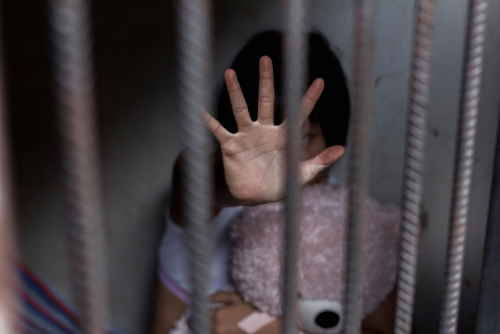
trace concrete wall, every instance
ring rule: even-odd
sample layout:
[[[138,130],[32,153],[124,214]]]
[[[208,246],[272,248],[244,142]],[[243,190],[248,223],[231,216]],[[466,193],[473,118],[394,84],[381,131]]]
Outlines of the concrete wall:
[[[132,333],[145,333],[152,301],[157,246],[163,230],[163,209],[168,196],[173,161],[180,150],[178,115],[176,108],[175,21],[173,1],[104,0],[94,2],[93,9],[105,215],[108,243],[110,302],[113,323]],[[22,257],[27,264],[71,299],[58,164],[58,156],[47,41],[46,7],[37,1],[18,0],[3,3],[7,37],[11,115],[18,194],[18,214]],[[466,0],[441,0],[438,5],[435,33],[431,103],[428,125],[424,218],[425,227],[422,234],[417,293],[416,318],[419,333],[436,333],[443,274],[455,143],[466,10]],[[384,202],[400,203],[411,40],[413,21],[413,1],[380,0],[374,84],[375,88],[370,194]],[[471,333],[476,307],[498,112],[499,57],[500,53],[498,21],[499,4],[492,1],[489,13],[488,44],[478,137],[462,303],[460,317],[462,333]],[[246,0],[233,1],[217,0],[215,4],[215,51],[214,82],[220,87],[223,72],[246,41],[258,31],[281,28],[280,1]],[[353,1],[314,0],[312,4],[312,27],[326,35],[350,79],[351,75]],[[345,180],[347,158],[343,158],[330,172]]]

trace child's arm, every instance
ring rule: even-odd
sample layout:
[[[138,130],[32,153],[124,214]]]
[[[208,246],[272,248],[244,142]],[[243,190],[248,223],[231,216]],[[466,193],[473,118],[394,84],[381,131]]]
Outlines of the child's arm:
[[[188,305],[177,297],[171,292],[158,280],[157,283],[155,304],[150,334],[167,334],[176,322],[183,314],[188,309]]]
[[[214,176],[213,174],[213,183],[215,187],[213,196],[214,200],[211,204],[211,211],[212,215],[211,220],[213,220],[219,211],[224,207],[237,206],[241,204],[231,195],[226,184],[224,176],[224,169],[222,161],[222,155],[220,150],[215,150],[212,155],[213,167]],[[185,162],[183,154],[180,154],[177,159],[174,166],[171,203],[170,208],[170,214],[173,221],[176,225],[183,227],[185,226],[185,218],[183,210],[184,206],[183,197],[183,187],[184,181],[183,166]]]

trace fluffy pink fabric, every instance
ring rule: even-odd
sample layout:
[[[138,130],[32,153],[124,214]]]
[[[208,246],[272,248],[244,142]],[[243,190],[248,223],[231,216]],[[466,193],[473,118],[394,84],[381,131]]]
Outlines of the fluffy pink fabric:
[[[343,305],[346,288],[345,280],[346,246],[346,211],[347,190],[342,186],[313,185],[304,189],[302,197],[302,216],[300,225],[301,237],[299,248],[298,285],[300,298],[307,300],[324,300],[337,301]],[[278,316],[282,314],[281,282],[283,235],[282,203],[273,203],[260,206],[245,208],[234,222],[231,235],[233,242],[232,275],[237,289],[247,303],[252,304],[260,310]],[[396,280],[400,213],[395,206],[380,204],[372,199],[368,199],[364,243],[364,263],[362,269],[362,313],[364,318],[375,310],[393,288]]]

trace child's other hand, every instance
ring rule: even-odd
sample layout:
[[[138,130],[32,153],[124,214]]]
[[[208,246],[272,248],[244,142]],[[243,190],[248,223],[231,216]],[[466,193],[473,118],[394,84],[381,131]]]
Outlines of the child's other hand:
[[[230,69],[225,72],[225,79],[238,129],[237,133],[233,134],[228,131],[215,119],[204,111],[204,116],[207,126],[217,139],[221,145],[226,183],[231,195],[244,205],[254,205],[277,201],[284,199],[286,180],[286,122],[278,126],[274,126],[274,103],[275,99],[272,63],[269,57],[265,56],[260,59],[260,79],[259,86],[258,119],[254,123],[251,119],[246,102],[234,71]],[[334,146],[326,149],[315,157],[309,160],[301,162],[300,169],[301,184],[305,184],[311,180],[321,171],[332,164],[346,152],[342,146]],[[324,80],[316,79],[311,85],[302,100],[301,104],[299,126],[307,119],[324,88]]]
[[[212,302],[224,304],[224,306],[213,310],[213,334],[245,334],[242,330],[237,327],[238,322],[239,322],[247,316],[257,310],[249,304],[245,304],[239,295],[233,292],[218,292],[213,297]],[[277,319],[260,330],[255,334],[280,334],[280,320]]]

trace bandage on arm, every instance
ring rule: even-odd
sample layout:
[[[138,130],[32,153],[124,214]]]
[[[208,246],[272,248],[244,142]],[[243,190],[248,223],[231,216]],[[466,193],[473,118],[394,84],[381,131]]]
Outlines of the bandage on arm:
[[[239,323],[238,321],[237,327],[247,334],[254,334],[258,332],[258,331],[276,320],[276,317],[269,315],[265,313],[255,311],[250,314],[243,319]]]

